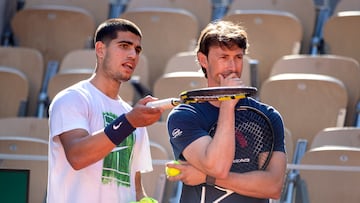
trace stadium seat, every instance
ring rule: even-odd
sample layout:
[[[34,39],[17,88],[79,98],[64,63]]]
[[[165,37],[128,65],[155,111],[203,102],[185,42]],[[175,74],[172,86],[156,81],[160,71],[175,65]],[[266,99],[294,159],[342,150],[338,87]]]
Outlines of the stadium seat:
[[[326,146],[338,146],[351,147],[355,147],[360,148],[360,128],[356,127],[333,127],[329,128],[326,128],[322,130],[318,133],[316,134],[310,147],[310,149]]]
[[[351,58],[342,56],[332,55],[287,55],[277,60],[272,68],[271,75],[286,73],[304,73],[319,74],[331,76],[340,80],[343,82],[347,90],[349,97],[347,107],[345,125],[350,126],[354,126],[356,122],[357,112],[357,105],[360,99],[360,70],[359,63],[355,60]]]
[[[0,66],[0,104],[1,102],[0,109],[0,118],[26,116],[26,109],[28,101],[29,91],[29,81],[24,73],[14,68],[8,67]]]
[[[173,98],[173,97],[178,98],[180,93],[187,90],[195,89],[200,88],[207,87],[207,81],[205,78],[203,73],[197,72],[171,72],[173,73],[168,73],[157,79],[155,83],[153,92],[154,96],[160,99]],[[169,109],[163,112],[161,119],[161,121],[166,121],[168,115],[170,111]]]
[[[38,6],[28,7],[17,12],[12,19],[11,23],[13,32],[18,46],[38,49],[43,55],[46,65],[50,61],[56,61],[60,63],[66,53],[72,50],[78,49],[89,48],[95,29],[95,22],[90,13],[83,9],[79,8],[50,5],[40,5]]]
[[[61,1],[53,0],[25,0],[25,8],[34,6],[43,5],[54,5],[65,6],[76,7],[84,9],[88,11],[93,17],[95,21],[96,25],[98,25],[107,19],[109,15],[109,7],[110,1],[88,0],[59,0]]]
[[[201,67],[198,63],[197,60],[197,56],[195,52],[193,51],[188,51],[186,52],[181,52],[174,54],[176,55],[171,56],[167,62],[165,67],[164,74],[174,72],[193,71],[201,71]]]
[[[168,8],[183,9],[188,11],[194,15],[195,15],[197,20],[199,23],[200,29],[204,28],[211,20],[212,11],[212,7],[211,0],[195,0],[197,1],[189,0],[145,0],[147,1],[141,0],[130,0],[127,5],[127,9],[130,10],[137,8],[149,8],[153,7],[158,8]]]
[[[358,0],[337,0],[339,1],[337,6],[335,10],[335,14],[336,13],[344,11],[360,11],[360,4]]]
[[[344,56],[351,57],[358,61],[360,64],[360,54],[358,50],[360,49],[360,40],[358,40],[360,33],[360,11],[345,11],[333,16],[325,23],[323,32],[326,49],[327,53],[331,54]]]
[[[70,69],[95,69],[96,63],[96,57],[95,50],[93,49],[76,49],[78,50],[73,50],[66,53],[62,60],[61,60],[59,68],[59,72]]]
[[[304,184],[298,184],[304,187],[297,186],[297,193],[301,194],[303,202],[330,203],[337,203],[341,202],[352,203],[357,203],[360,199],[360,194],[358,191],[360,184],[360,169],[359,165],[360,161],[360,148],[333,146],[325,146],[323,147],[314,148],[307,152],[306,152],[301,161],[302,170],[300,170],[300,177]]]
[[[90,78],[94,71],[93,69],[87,69],[83,68],[85,69],[70,69],[62,71],[58,73],[51,78],[49,82],[48,89],[49,100],[52,101],[53,99],[56,95],[58,93],[62,90],[82,80],[84,80]]]
[[[147,129],[150,141],[152,141],[159,144],[165,148],[168,155],[168,159],[174,159],[173,155],[173,151],[171,146],[167,129],[167,125],[165,121],[158,121],[151,125],[147,126]]]
[[[40,119],[33,117],[24,117],[18,118],[6,118],[0,119],[0,169],[30,169],[29,199],[28,203],[35,203],[44,202],[46,193],[47,181],[47,169],[48,141],[49,132],[48,127],[48,119]]]
[[[248,55],[251,59],[255,59],[258,61],[257,72],[257,78],[259,87],[261,87],[262,82],[268,78],[272,67],[276,60],[285,55],[292,54],[298,54],[300,51],[300,46],[303,30],[301,23],[295,16],[287,12],[264,10],[237,10],[232,13],[230,13],[222,19],[227,20],[237,23],[239,23],[244,26],[248,34],[248,38],[250,46],[248,50]],[[292,33],[291,35],[287,33]]]
[[[29,89],[28,106],[26,116],[35,116],[36,114],[37,103],[39,98],[39,94],[44,73],[44,63],[43,58],[41,54],[38,50],[32,48],[16,47],[6,47],[2,46],[4,47],[0,47],[0,66],[5,66],[15,68],[25,74],[29,82]]]
[[[89,48],[92,46],[92,39],[95,29],[95,21],[89,12],[82,8],[53,5],[39,5],[37,6],[28,7],[18,11],[11,20],[11,27],[15,38],[16,46],[34,48],[40,51],[43,56],[45,65],[44,76],[40,92],[37,113],[37,117],[43,117],[48,102],[47,99],[47,87],[49,79],[58,71],[58,65],[63,58],[65,54],[72,50],[78,49]]]
[[[275,107],[280,113],[282,115],[285,127],[290,130],[295,146],[297,141],[301,139],[307,140],[310,145],[314,136],[321,130],[327,127],[343,127],[346,114],[346,108],[348,100],[348,95],[345,85],[339,80],[330,76],[314,74],[298,74],[280,74],[272,76],[262,84],[259,96],[261,101]]]
[[[150,146],[151,154],[153,161],[153,171],[145,173],[142,173],[142,182],[146,193],[151,197],[155,198],[159,202],[163,202],[163,199],[166,186],[167,178],[166,180],[165,167],[164,160],[168,160],[168,155],[165,148],[159,144],[154,142],[150,141]]]
[[[119,17],[131,20],[140,27],[144,36],[142,40],[142,44],[144,49],[143,53],[147,57],[149,64],[149,70],[151,70],[149,76],[149,82],[150,88],[151,90],[156,80],[163,74],[166,64],[170,57],[179,52],[193,50],[195,41],[199,33],[199,27],[198,22],[194,15],[182,9],[158,8],[139,8],[137,9],[128,10]]]
[[[315,25],[316,19],[316,10],[314,4],[314,0],[290,0],[292,1],[286,0],[234,0],[230,6],[228,13],[232,13],[236,10],[251,10],[255,9],[264,10],[285,11],[290,13],[294,15],[298,18],[301,23],[303,29],[303,33],[301,41],[301,48],[300,53],[307,54],[310,46]],[[267,50],[274,50],[277,46],[267,46]],[[283,33],[282,31],[278,31],[278,34],[282,33],[284,34],[289,33],[293,32],[287,32]],[[270,28],[276,31],[276,28]],[[265,43],[266,45],[269,43]]]

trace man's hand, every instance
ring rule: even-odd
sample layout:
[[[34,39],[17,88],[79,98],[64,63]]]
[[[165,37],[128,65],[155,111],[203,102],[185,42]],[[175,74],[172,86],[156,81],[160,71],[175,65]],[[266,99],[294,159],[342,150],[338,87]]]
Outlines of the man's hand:
[[[239,86],[244,86],[242,80],[234,73],[232,73],[225,77],[224,76],[220,74],[219,76],[220,86],[224,87]],[[235,106],[239,100],[240,99],[232,99],[232,100],[225,101],[229,103],[230,103]]]
[[[223,75],[219,74],[220,87],[221,86],[244,86],[243,81],[240,79],[236,73],[232,73],[230,74],[225,77]]]
[[[150,125],[159,120],[163,111],[161,108],[149,107],[146,106],[146,103],[157,100],[156,98],[149,96],[144,97],[146,98],[141,99],[138,101],[130,112],[126,114],[126,117],[132,126],[136,128],[137,127],[142,127]]]
[[[181,163],[179,164],[172,163],[170,162],[166,164],[167,167],[179,169],[182,172],[178,175],[176,176],[168,176],[167,179],[171,181],[182,181],[184,184],[189,185],[198,185],[206,182],[206,174],[203,173],[186,162],[184,161],[178,161]]]

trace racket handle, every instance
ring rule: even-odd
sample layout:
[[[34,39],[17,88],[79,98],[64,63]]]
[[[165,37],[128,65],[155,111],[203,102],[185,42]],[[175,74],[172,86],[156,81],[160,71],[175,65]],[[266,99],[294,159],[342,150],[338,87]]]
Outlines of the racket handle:
[[[156,100],[158,101],[148,102],[146,105],[146,106],[151,107],[159,107],[163,109],[170,109],[180,104],[180,100],[176,98],[166,98],[168,99]]]

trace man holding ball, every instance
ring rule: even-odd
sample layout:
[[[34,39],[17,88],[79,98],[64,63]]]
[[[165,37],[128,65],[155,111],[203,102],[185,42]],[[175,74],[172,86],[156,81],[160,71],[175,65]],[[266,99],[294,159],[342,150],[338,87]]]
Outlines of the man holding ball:
[[[167,178],[172,181],[183,181],[180,203],[232,203],[236,202],[247,203],[268,203],[270,199],[276,199],[280,197],[286,170],[286,157],[284,143],[284,128],[281,116],[275,109],[252,98],[248,97],[240,100],[236,99],[223,101],[214,101],[190,104],[181,104],[175,107],[168,116],[167,125],[175,159],[180,160],[180,164],[168,163],[166,167],[178,169],[180,173],[174,171]],[[207,79],[208,87],[219,87],[242,86],[241,79],[243,59],[248,47],[247,35],[243,27],[227,21],[216,21],[207,25],[200,34],[196,49],[198,61]],[[253,155],[256,150],[252,150],[248,155],[243,153],[252,148],[249,142],[264,133],[259,133],[260,125],[255,124],[259,129],[252,130],[251,139],[245,138],[244,134],[236,124],[238,115],[243,115],[240,106],[247,106],[260,111],[268,118],[273,130],[274,140],[271,150],[271,155],[268,160],[265,169],[258,169],[261,162],[256,161],[263,155],[268,154],[270,150],[260,147],[261,155]],[[255,166],[249,170],[243,170],[251,163]]]

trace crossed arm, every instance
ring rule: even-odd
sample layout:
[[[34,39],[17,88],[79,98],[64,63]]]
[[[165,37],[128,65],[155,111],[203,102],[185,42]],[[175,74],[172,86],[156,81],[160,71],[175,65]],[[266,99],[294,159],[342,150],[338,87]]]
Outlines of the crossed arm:
[[[274,151],[268,166],[265,171],[253,171],[245,173],[240,173],[228,172],[226,176],[218,176],[210,170],[202,167],[196,157],[194,149],[200,149],[207,140],[212,138],[206,136],[198,139],[204,139],[202,140],[197,140],[188,146],[183,152],[188,162],[181,162],[181,165],[171,164],[167,166],[177,168],[181,171],[180,175],[173,177],[168,177],[169,180],[174,181],[180,180],[181,181],[188,185],[197,185],[205,182],[206,174],[213,176],[216,178],[215,184],[219,186],[233,191],[240,194],[260,198],[265,198],[280,199],[281,192],[285,177],[286,165],[286,155],[284,152]]]

